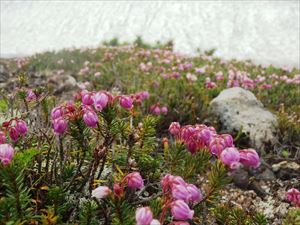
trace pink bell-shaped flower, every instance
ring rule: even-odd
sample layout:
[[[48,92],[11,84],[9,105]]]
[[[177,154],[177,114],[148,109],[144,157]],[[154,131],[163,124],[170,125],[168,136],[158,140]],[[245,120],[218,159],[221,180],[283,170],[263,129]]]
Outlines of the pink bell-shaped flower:
[[[150,225],[150,223],[151,223],[153,219],[153,215],[151,209],[148,207],[141,207],[136,210],[135,219],[136,217],[136,224],[139,225]]]
[[[8,144],[0,144],[0,158],[1,162],[4,166],[8,165],[12,161],[14,154],[14,150],[12,146]]]

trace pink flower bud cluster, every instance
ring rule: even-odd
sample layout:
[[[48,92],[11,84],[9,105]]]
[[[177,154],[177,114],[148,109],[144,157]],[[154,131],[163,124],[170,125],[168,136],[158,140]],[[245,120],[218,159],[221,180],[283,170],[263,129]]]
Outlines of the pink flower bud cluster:
[[[53,108],[51,112],[51,118],[52,124],[54,131],[57,135],[62,135],[67,130],[68,126],[68,120],[71,116],[72,114],[76,112],[76,108],[74,104],[70,102],[65,105],[63,105]]]
[[[231,135],[227,134],[223,134],[219,135],[213,127],[208,127],[202,124],[188,125],[181,127],[179,123],[175,122],[170,124],[169,130],[170,134],[174,136],[176,140],[182,141],[190,152],[193,154],[202,149],[202,148],[206,148],[210,150],[211,154],[216,156],[226,165],[231,169],[235,169],[242,165],[247,167],[251,167],[255,168],[259,167],[260,163],[260,159],[257,153],[254,149],[249,149],[239,150],[234,147],[233,139]]]
[[[170,193],[172,197],[173,200],[182,200],[186,202],[186,203],[193,202],[197,202],[201,201],[202,197],[202,195],[200,191],[194,184],[190,184],[185,182],[182,177],[178,176],[174,176],[170,174],[167,174],[162,178],[161,183],[164,195]]]
[[[19,140],[20,136],[24,136],[27,134],[28,130],[27,125],[25,121],[21,119],[15,118],[16,119],[12,119],[9,121],[3,122],[2,126],[5,128],[9,135],[12,141],[13,140],[15,142]],[[0,131],[0,144],[6,142],[6,137],[4,132],[2,131]]]
[[[185,182],[182,177],[178,176],[174,176],[169,173],[162,178],[161,182],[163,193],[164,202],[164,206],[162,210],[162,216],[159,221],[155,219],[153,219],[153,215],[149,207],[144,207],[136,209],[136,220],[137,224],[144,225],[158,225],[163,223],[165,215],[169,209],[171,214],[176,221],[171,222],[171,224],[181,224],[188,225],[189,223],[185,221],[192,219],[194,215],[194,211],[190,209],[189,204],[193,202],[198,202],[202,200],[202,195],[200,191],[194,184],[190,184]]]
[[[212,89],[217,87],[217,85],[214,81],[213,83],[209,77],[208,76],[205,80],[205,87],[208,89]]]
[[[113,192],[112,191],[109,187],[105,186],[100,186],[93,190],[92,193],[92,197],[94,197],[98,199],[106,198],[107,197],[111,194],[113,193],[115,197],[119,198],[123,197],[124,193],[124,189],[127,184],[127,187],[134,190],[141,189],[144,187],[144,182],[139,172],[132,172],[125,176],[121,183],[115,183],[113,186]]]
[[[160,107],[160,103],[158,103],[156,104],[151,106],[150,108],[150,112],[155,115],[159,115],[161,114],[166,115],[168,112],[168,108],[166,106]]]
[[[188,204],[194,202],[198,202],[202,200],[202,195],[200,191],[194,184],[190,184],[185,182],[181,176],[175,176],[168,174],[162,178],[161,183],[163,191],[164,196],[170,200],[170,204],[169,205],[171,209],[171,213],[174,218],[178,220],[184,220],[193,219],[194,211],[190,209]]]
[[[14,155],[14,150],[12,146],[8,144],[0,144],[0,159],[1,163],[5,166],[9,164],[12,160]]]
[[[286,197],[287,201],[288,201],[294,204],[295,206],[300,207],[300,191],[294,188],[289,189],[286,193]]]
[[[191,73],[187,73],[186,76],[187,80],[191,82],[193,82],[197,81],[197,76],[196,75]]]
[[[152,69],[152,62],[148,62],[146,63],[140,63],[139,67],[141,70],[142,71],[147,73],[148,72]]]
[[[228,75],[227,87],[238,87],[240,86],[246,89],[253,89],[256,85],[255,80],[250,79],[248,73],[243,71],[237,71],[229,70]]]
[[[82,118],[85,124],[90,127],[93,128],[97,127],[98,121],[98,117],[97,112],[100,112],[105,109],[108,105],[113,104],[118,101],[120,106],[127,110],[133,109],[134,103],[141,104],[143,100],[147,99],[149,97],[149,93],[146,91],[139,92],[135,94],[131,95],[122,95],[115,97],[108,92],[103,91],[95,92],[90,92],[86,90],[82,90],[79,94],[75,95],[75,99],[81,101],[80,107],[76,107],[73,103],[69,103],[66,105],[62,105],[54,108],[51,113],[51,118],[54,130],[56,134],[60,135],[64,134],[68,126],[68,120],[76,115],[75,118]]]

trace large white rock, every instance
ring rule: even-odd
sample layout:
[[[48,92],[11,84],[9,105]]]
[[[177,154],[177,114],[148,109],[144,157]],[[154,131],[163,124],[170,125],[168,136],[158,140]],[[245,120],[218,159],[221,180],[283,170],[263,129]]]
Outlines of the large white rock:
[[[243,89],[239,87],[233,87],[235,88],[226,89],[221,92],[216,98],[211,101],[210,106],[211,113],[217,117],[221,123],[223,127],[223,129],[229,132],[238,131],[242,128],[244,133],[250,138],[251,145],[262,152],[266,143],[272,143],[276,140],[274,134],[276,130],[277,121],[276,117],[270,112],[264,108],[262,103],[257,99],[253,93],[247,90]]]

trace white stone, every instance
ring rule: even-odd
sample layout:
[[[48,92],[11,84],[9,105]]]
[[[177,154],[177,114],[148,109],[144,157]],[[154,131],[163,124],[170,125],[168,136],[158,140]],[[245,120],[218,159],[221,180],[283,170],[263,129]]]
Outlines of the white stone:
[[[239,87],[233,87],[235,88],[226,89],[221,92],[216,98],[211,101],[210,106],[211,113],[217,117],[226,131],[230,132],[234,131],[238,131],[242,128],[244,133],[249,137],[252,146],[258,150],[262,151],[266,143],[272,143],[276,140],[274,134],[276,130],[277,121],[276,117],[269,111],[264,108],[262,103],[257,99],[253,93],[247,90],[243,89]]]

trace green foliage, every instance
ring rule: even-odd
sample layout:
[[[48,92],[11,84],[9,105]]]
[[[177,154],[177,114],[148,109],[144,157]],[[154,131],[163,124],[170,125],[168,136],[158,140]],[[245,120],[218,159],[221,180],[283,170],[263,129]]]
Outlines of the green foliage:
[[[225,166],[219,161],[217,161],[213,164],[212,164],[210,172],[208,174],[208,189],[206,195],[206,201],[210,204],[216,204],[220,196],[218,194],[221,189],[232,180],[230,178],[227,174],[227,170]]]
[[[60,221],[62,221],[64,217],[66,217],[71,207],[74,207],[71,202],[68,201],[67,197],[71,196],[70,195],[70,193],[66,191],[62,188],[58,186],[50,186],[47,195],[46,200],[47,206],[53,209],[53,213],[57,216],[57,220]]]
[[[23,223],[27,222],[33,218],[32,209],[30,203],[31,200],[28,187],[24,185],[24,170],[10,166],[5,168],[1,168],[0,174],[2,182],[4,186],[6,195],[3,200],[3,208],[1,207],[4,212],[3,214],[4,218],[0,218],[2,222],[14,221],[16,223]],[[5,220],[7,217],[8,221]]]
[[[35,149],[30,149],[16,155],[14,158],[13,163],[8,166],[4,167],[0,165],[0,180],[3,185],[6,194],[1,200],[3,204],[0,208],[0,213],[2,210],[3,219],[0,215],[0,221],[12,222],[19,223],[27,222],[33,218],[30,194],[31,189],[26,186],[24,177],[26,168],[31,161],[33,157],[39,153],[39,151]]]
[[[220,205],[215,208],[212,211],[217,223],[217,224],[228,225],[266,225],[268,224],[267,220],[263,215],[258,213],[253,215],[249,214],[246,213],[243,209],[235,207],[231,207],[227,205]]]
[[[27,165],[32,162],[33,157],[40,153],[40,151],[34,148],[30,149],[28,149],[21,153],[16,154],[16,156],[14,158],[15,167],[27,168],[26,167]]]
[[[0,99],[0,112],[6,112],[8,107],[7,104],[7,103],[4,99]]]
[[[158,119],[152,116],[145,116],[141,122],[142,124],[142,129],[141,127],[139,134],[138,132],[139,138],[139,147],[146,149],[148,149],[148,152],[154,150],[156,146],[156,128],[158,120]]]
[[[300,117],[300,108],[299,106],[295,106],[294,112],[290,114],[286,112],[285,113],[284,107],[279,111],[278,116],[278,138],[280,143],[279,148],[281,150],[282,154],[288,154],[292,157],[296,154],[297,150],[300,145],[300,138],[299,140],[300,132],[300,125],[299,121]],[[289,149],[286,148],[289,147]]]
[[[108,41],[104,41],[103,44],[105,46],[119,46],[120,44],[118,38],[114,38]]]
[[[41,216],[41,221],[43,225],[53,225],[57,224],[57,215],[56,217],[55,212],[53,208],[49,207],[48,209],[43,210],[43,214]]]
[[[112,225],[130,225],[134,224],[134,222],[135,208],[125,200],[121,201],[117,201],[113,208],[112,221]]]
[[[285,219],[283,223],[283,225],[296,225],[300,224],[300,208],[294,208],[296,209],[291,209],[289,210]]]
[[[159,196],[158,198],[154,199],[149,202],[149,208],[150,206],[152,213],[153,211],[153,217],[155,218],[159,218],[160,212],[161,214],[161,209],[163,208],[163,204],[161,199]]]
[[[179,142],[174,142],[171,146],[169,152],[167,161],[167,165],[170,170],[171,174],[178,175],[182,176],[182,177],[188,181],[191,180],[195,179],[195,174],[202,174],[205,170],[209,163],[210,163],[211,155],[207,149],[201,149],[194,154],[189,153],[183,144]]]
[[[82,200],[79,208],[80,209],[79,214],[79,220],[80,224],[85,225],[95,225],[99,224],[99,222],[97,216],[97,209],[98,207],[95,201],[93,200]]]

